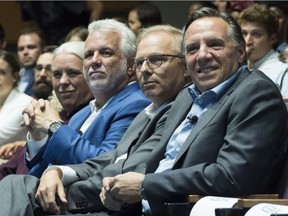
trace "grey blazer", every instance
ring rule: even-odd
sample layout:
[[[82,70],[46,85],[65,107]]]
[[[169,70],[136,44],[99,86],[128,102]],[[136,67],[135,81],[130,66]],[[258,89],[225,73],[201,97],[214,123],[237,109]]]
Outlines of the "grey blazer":
[[[172,103],[172,102],[162,107],[152,119],[150,120],[143,110],[133,121],[117,146],[113,151],[107,153],[85,161],[85,163],[74,165],[70,165],[71,168],[75,170],[81,181],[76,182],[67,187],[68,211],[71,212],[78,212],[99,211],[104,209],[104,208],[99,198],[102,186],[102,178],[109,176],[113,176],[130,171],[145,173],[147,162],[152,151],[157,143],[159,143],[163,130],[165,121]],[[115,163],[116,158],[128,152],[128,160],[122,159]]]
[[[240,75],[224,95],[206,112],[204,117],[199,120],[182,147],[171,171],[160,173],[154,173],[158,166],[159,162],[163,158],[166,146],[173,132],[186,116],[190,109],[193,102],[191,97],[187,91],[183,91],[177,98],[169,113],[161,140],[152,153],[147,166],[146,175],[143,183],[144,191],[154,215],[163,215],[165,202],[171,202],[184,201],[186,196],[190,194],[229,196],[237,196],[246,194],[275,192],[275,186],[282,168],[287,150],[287,129],[288,117],[286,108],[281,95],[275,84],[259,70],[251,73],[247,70]]]

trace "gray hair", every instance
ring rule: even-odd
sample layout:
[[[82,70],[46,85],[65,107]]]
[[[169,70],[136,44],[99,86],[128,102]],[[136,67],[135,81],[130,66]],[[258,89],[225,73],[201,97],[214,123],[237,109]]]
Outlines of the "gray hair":
[[[136,52],[136,37],[135,35],[125,24],[115,20],[116,19],[104,19],[102,20],[93,21],[93,22],[89,24],[88,28],[89,34],[90,34],[95,31],[108,32],[114,32],[120,35],[121,37],[120,42],[120,46],[122,53],[123,57],[127,59],[132,56],[135,56]]]
[[[178,55],[182,55],[184,54],[184,50],[182,44],[183,33],[181,30],[174,27],[170,25],[157,25],[149,27],[140,29],[139,34],[137,38],[137,47],[141,41],[151,33],[158,32],[156,31],[164,32],[173,36],[175,40],[175,45],[176,50],[174,51],[178,52]],[[171,44],[172,47],[174,44]]]
[[[84,58],[84,52],[85,42],[81,41],[70,41],[72,42],[68,42],[64,43],[54,50],[53,55],[54,55],[53,59],[54,59],[56,55],[63,53],[69,53],[73,54],[77,56],[81,59],[83,60]]]

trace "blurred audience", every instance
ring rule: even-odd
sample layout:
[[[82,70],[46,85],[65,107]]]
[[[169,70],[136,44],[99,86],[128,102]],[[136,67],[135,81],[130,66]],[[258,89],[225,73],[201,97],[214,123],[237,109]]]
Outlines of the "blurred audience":
[[[286,72],[288,68],[288,65],[284,63],[279,60],[279,53],[272,49],[277,42],[278,23],[278,19],[274,12],[269,9],[267,5],[263,4],[258,4],[254,3],[254,4],[242,11],[239,16],[238,21],[241,27],[244,38],[246,42],[246,49],[247,55],[248,65],[250,69],[256,69],[260,70],[265,74],[277,84],[284,98],[288,96],[288,76]]]
[[[67,76],[64,81],[57,78],[52,80],[54,90],[56,91],[63,109],[59,114],[63,122],[67,123],[74,114],[88,104],[90,100],[92,100],[93,96],[83,76]],[[9,161],[5,163],[0,165],[0,179],[10,174],[24,174],[28,173],[28,168],[24,162],[25,152],[25,147],[19,147],[16,152]],[[74,42],[70,43],[66,43],[70,46],[70,53],[63,51],[62,55],[68,58],[72,51],[76,53],[80,52],[84,45],[83,43]],[[69,88],[74,90],[69,93],[65,97],[61,96],[61,92],[63,88]],[[54,57],[51,53],[52,57],[47,55],[46,62],[42,64],[44,65],[54,64],[52,63]],[[68,64],[72,67],[78,67],[77,57],[75,54],[75,59]],[[38,60],[37,64],[41,62]],[[49,63],[47,62],[49,58]],[[52,70],[51,73],[52,76]]]
[[[27,132],[27,129],[21,125],[23,120],[22,116],[22,112],[25,107],[29,104],[32,99],[31,97],[25,94],[18,91],[17,86],[20,78],[19,73],[19,64],[16,57],[11,53],[7,51],[0,50],[0,120],[0,146],[4,145],[4,144],[20,140],[24,140]]]
[[[67,35],[65,39],[65,42],[72,41],[85,41],[88,36],[88,32],[89,33],[87,28],[80,26],[81,27],[77,27],[71,30]]]
[[[26,28],[22,30],[21,29],[18,39],[17,46],[17,50],[18,58],[20,62],[21,66],[20,73],[19,71],[20,77],[19,90],[29,95],[33,95],[32,89],[34,82],[34,67],[38,58],[42,52],[45,44],[45,40],[44,36],[41,31],[35,28]]]
[[[89,23],[94,20],[98,20],[101,16],[103,11],[103,5],[101,1],[95,0],[91,1],[87,0],[88,1],[20,1],[20,5],[22,10],[22,16],[24,20],[33,20],[36,24],[44,33],[47,38],[47,43],[51,45],[57,45],[63,43],[64,40],[69,31],[76,27],[81,26],[88,26]]]
[[[137,36],[140,29],[143,28],[155,25],[160,24],[162,23],[162,19],[161,14],[158,8],[154,5],[150,3],[142,3],[138,5],[131,9],[128,15],[128,26]]]

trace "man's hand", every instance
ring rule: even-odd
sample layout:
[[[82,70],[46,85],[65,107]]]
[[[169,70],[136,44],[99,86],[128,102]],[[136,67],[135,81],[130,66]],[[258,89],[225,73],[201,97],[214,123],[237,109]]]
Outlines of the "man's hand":
[[[102,190],[99,196],[100,196],[101,201],[104,206],[108,209],[112,210],[113,211],[119,211],[124,203],[119,200],[115,199],[111,193],[110,190],[110,188],[112,188],[115,182],[115,177],[107,177],[103,179],[103,185]]]
[[[53,121],[61,121],[59,114],[56,110],[52,108],[49,101],[41,99],[37,100],[39,101],[34,100],[26,107],[22,113],[23,115],[24,124],[30,133],[30,136],[29,136],[31,140],[39,140],[43,139],[48,132],[48,129],[50,125]]]
[[[65,194],[63,185],[61,181],[62,175],[62,173],[60,169],[56,168],[57,169],[51,169],[44,172],[40,180],[40,183],[37,190],[35,197],[38,202],[44,211],[49,212],[55,214],[59,214],[61,213],[61,209],[66,207],[67,203],[66,195]]]
[[[140,193],[141,187],[143,181],[145,176],[142,174],[134,172],[129,172],[124,174],[118,175],[114,177],[108,177],[103,179],[103,187],[100,196],[102,202],[105,207],[111,210],[116,211],[120,210],[121,206],[126,203],[133,203],[141,201]]]

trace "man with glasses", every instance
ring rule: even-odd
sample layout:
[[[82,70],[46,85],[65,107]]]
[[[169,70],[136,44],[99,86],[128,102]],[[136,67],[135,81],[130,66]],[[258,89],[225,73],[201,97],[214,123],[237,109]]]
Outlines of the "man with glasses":
[[[209,8],[203,8],[194,12],[189,19],[186,25],[183,42],[185,48],[187,69],[193,81],[192,85],[178,95],[169,112],[160,142],[152,152],[147,164],[146,175],[134,171],[103,179],[103,187],[100,196],[105,207],[112,211],[120,211],[112,215],[142,215],[124,211],[142,205],[145,215],[165,215],[165,203],[178,202],[184,202],[189,194],[228,196],[237,197],[243,195],[276,192],[276,186],[283,167],[287,152],[288,118],[287,111],[280,92],[275,84],[261,72],[256,70],[250,72],[245,64],[245,42],[239,25],[229,14]],[[137,51],[136,59],[140,58]]]
[[[73,166],[62,166],[55,168],[50,168],[43,174],[39,187],[33,184],[38,185],[38,180],[34,178],[27,176],[30,185],[22,186],[27,187],[27,193],[31,194],[31,201],[23,199],[18,207],[23,204],[29,202],[31,206],[35,204],[34,198],[37,187],[38,188],[37,197],[38,203],[33,214],[42,214],[39,205],[45,210],[54,213],[59,213],[59,209],[57,205],[62,206],[61,202],[66,203],[63,199],[64,192],[62,183],[58,175],[63,172],[63,182],[66,187],[68,204],[66,213],[78,211],[84,212],[97,211],[103,209],[99,196],[101,189],[102,178],[106,176],[113,176],[131,170],[145,172],[146,164],[152,150],[157,147],[157,143],[161,136],[167,114],[175,97],[183,88],[186,83],[190,82],[186,69],[181,43],[182,37],[182,32],[171,26],[161,25],[148,28],[141,31],[137,41],[138,46],[137,53],[142,54],[135,58],[130,58],[129,61],[135,70],[140,86],[144,93],[153,102],[149,106],[136,117],[118,144],[116,149],[110,152],[88,160],[84,163]],[[16,210],[18,215],[26,214],[33,215],[32,210],[30,207],[20,213]],[[0,188],[7,186],[5,182],[10,180],[7,178],[0,183]],[[3,206],[3,212],[9,214],[13,214],[8,208]],[[55,196],[61,199],[56,205]],[[134,65],[137,61],[137,67]],[[13,181],[17,178],[11,178]],[[60,212],[64,214],[65,210]],[[164,36],[166,40],[162,40]],[[46,191],[47,188],[50,192]]]

